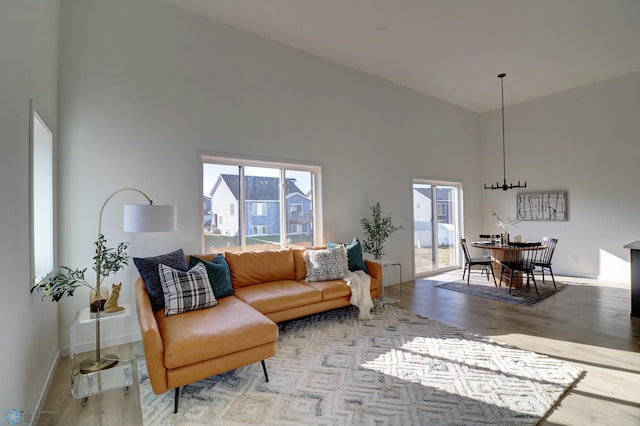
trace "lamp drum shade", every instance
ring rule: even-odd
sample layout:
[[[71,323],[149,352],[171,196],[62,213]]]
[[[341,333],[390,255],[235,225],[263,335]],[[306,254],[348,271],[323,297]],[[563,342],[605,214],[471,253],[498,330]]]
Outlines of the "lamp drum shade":
[[[124,232],[152,232],[175,231],[177,228],[177,206],[173,205],[152,205],[124,205],[124,213],[123,228]]]

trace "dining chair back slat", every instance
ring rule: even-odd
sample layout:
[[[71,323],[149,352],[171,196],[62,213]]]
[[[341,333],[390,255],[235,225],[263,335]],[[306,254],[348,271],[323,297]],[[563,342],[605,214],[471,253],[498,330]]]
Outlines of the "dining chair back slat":
[[[507,251],[506,260],[502,262],[502,267],[500,277],[500,286],[504,277],[509,281],[509,292],[510,294],[513,286],[514,274],[519,273],[527,278],[526,284],[528,288],[531,279],[538,295],[539,293],[533,272],[540,252],[539,245],[513,244],[512,248]]]
[[[554,238],[547,237],[543,237],[542,242],[546,247],[541,253],[538,259],[536,260],[535,265],[541,269],[542,274],[543,282],[545,282],[545,269],[548,269],[551,275],[554,286],[556,288],[555,278],[553,274],[552,267],[552,259],[557,245],[558,239]]]

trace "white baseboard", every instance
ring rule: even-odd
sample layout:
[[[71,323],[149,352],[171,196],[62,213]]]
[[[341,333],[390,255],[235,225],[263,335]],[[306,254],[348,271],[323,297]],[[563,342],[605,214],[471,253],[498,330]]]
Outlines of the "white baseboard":
[[[58,349],[53,358],[52,363],[49,369],[45,383],[45,385],[42,390],[37,402],[36,412],[41,411],[44,405],[56,371],[58,366],[61,354],[61,349]],[[35,416],[29,424],[34,425],[34,422],[38,419]]]

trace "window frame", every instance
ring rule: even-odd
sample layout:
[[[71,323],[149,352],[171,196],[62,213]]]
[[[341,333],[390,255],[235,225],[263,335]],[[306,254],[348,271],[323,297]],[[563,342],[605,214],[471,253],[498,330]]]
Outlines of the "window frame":
[[[460,235],[464,235],[463,198],[463,180],[437,179],[413,176],[411,181],[412,201],[412,208],[411,212],[414,243],[412,245],[413,273],[416,278],[426,277],[456,269],[462,266],[462,256],[459,244]],[[453,239],[451,246],[453,250],[451,257],[451,264],[447,266],[439,266],[439,256],[438,249],[435,250],[436,256],[434,259],[435,265],[434,269],[418,270],[416,259],[416,210],[416,206],[420,207],[415,198],[416,185],[429,185],[432,193],[431,201],[425,208],[429,208],[430,212],[431,222],[440,223],[447,223],[439,220],[440,204],[437,195],[437,188],[450,187],[455,189],[456,195],[451,206],[446,209],[447,213],[454,222],[455,229]],[[437,239],[437,230],[432,235]],[[432,247],[435,241],[431,241]]]
[[[311,200],[313,207],[313,217],[311,234],[313,239],[311,246],[321,244],[324,240],[323,236],[322,197],[322,166],[316,163],[270,158],[234,155],[233,154],[207,151],[198,151],[199,177],[199,194],[203,194],[203,171],[206,163],[240,167],[242,171],[246,167],[271,168],[279,169],[281,186],[280,209],[281,222],[280,237],[280,248],[295,247],[296,245],[287,242],[288,229],[287,224],[287,205],[283,182],[286,182],[286,173],[294,171],[307,172],[312,173],[311,186]],[[238,220],[240,225],[239,236],[241,252],[251,250],[246,244],[246,231],[244,227],[245,217],[245,209],[238,206]],[[205,236],[204,228],[201,232],[201,247],[204,254],[205,251]],[[242,205],[244,198],[244,189],[241,189],[241,199],[237,202]],[[203,223],[205,219],[202,212],[198,223]],[[244,177],[243,171],[240,178]],[[199,195],[200,200],[203,196]]]
[[[34,105],[34,101],[29,99],[29,183],[30,195],[29,199],[30,221],[29,231],[30,249],[30,273],[31,279],[29,287],[45,278],[52,273],[57,264],[56,247],[57,243],[56,214],[57,183],[56,176],[57,172],[56,165],[57,148],[54,133],[37,112]]]

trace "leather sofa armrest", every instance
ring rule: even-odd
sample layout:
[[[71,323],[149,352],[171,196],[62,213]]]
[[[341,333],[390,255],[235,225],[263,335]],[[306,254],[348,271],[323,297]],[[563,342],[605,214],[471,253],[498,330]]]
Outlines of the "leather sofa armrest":
[[[382,265],[379,263],[371,260],[365,259],[365,263],[367,267],[368,273],[372,278],[380,280],[382,279]]]
[[[368,259],[364,259],[365,263],[367,267],[368,273],[371,278],[371,283],[373,290],[372,297],[376,298],[381,297],[382,293],[382,265],[379,263]]]
[[[137,313],[144,349],[147,369],[153,391],[157,394],[165,392],[168,388],[166,370],[164,362],[164,347],[158,326],[145,285],[142,278],[138,278],[135,285],[135,294]]]

